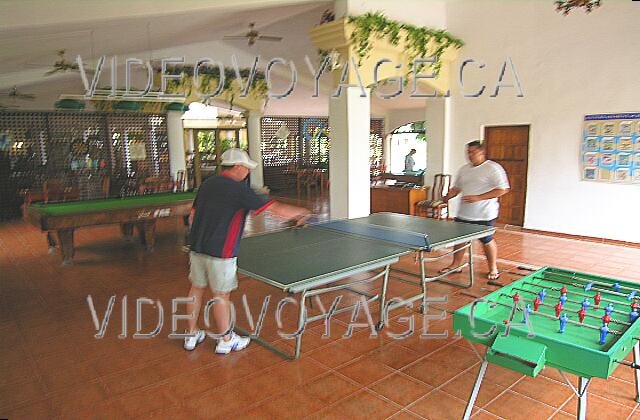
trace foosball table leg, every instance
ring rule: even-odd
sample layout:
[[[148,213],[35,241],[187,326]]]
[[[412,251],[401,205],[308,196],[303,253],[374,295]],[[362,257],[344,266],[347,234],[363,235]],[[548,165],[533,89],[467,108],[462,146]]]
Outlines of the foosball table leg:
[[[586,420],[587,410],[587,388],[589,384],[589,379],[583,377],[579,377],[578,390],[578,414],[577,418],[580,420]]]
[[[479,392],[480,387],[487,369],[488,361],[484,359],[480,367],[477,378],[466,408],[463,418],[463,420],[468,420],[472,414],[473,408]]]
[[[640,370],[634,368],[634,374],[636,390],[636,401],[640,403]],[[635,364],[640,364],[640,341],[636,341],[633,347],[633,355]]]

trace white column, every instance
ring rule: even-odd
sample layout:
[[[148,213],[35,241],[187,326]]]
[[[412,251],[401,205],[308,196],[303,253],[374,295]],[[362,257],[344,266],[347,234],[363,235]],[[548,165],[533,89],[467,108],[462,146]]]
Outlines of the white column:
[[[452,153],[464,153],[464,151],[452,149],[454,146],[452,137],[453,123],[452,121],[453,117],[452,109],[453,105],[452,98],[444,98],[444,136],[443,159],[443,173],[452,174],[452,182],[455,184],[458,167],[452,167]],[[449,201],[449,215],[456,217],[460,198],[459,196]]]
[[[366,88],[367,96],[361,97],[361,89],[357,87],[342,88],[342,94],[338,98],[331,97],[329,108],[329,122],[331,129],[330,169],[330,218],[351,218],[367,216],[370,212],[369,136],[370,132],[370,91]]]
[[[435,98],[427,100],[426,105],[425,120],[427,143],[427,170],[424,175],[424,185],[429,186],[433,185],[433,178],[435,174],[442,173],[446,173],[444,169],[445,155],[445,98]]]
[[[179,170],[186,171],[186,166],[184,142],[184,131],[181,117],[183,113],[180,111],[167,111],[167,131],[168,141],[169,161],[170,173],[174,181]]]
[[[258,162],[258,166],[250,172],[250,183],[251,187],[257,190],[264,188],[263,167],[261,148],[261,122],[262,114],[256,111],[249,111],[247,118],[247,123],[249,155],[250,155],[252,160]]]

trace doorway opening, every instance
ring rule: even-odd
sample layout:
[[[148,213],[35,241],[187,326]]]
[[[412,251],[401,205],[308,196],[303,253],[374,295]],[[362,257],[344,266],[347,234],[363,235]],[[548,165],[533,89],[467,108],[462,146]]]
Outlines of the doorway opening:
[[[530,125],[513,125],[511,126],[493,126],[484,128],[484,143],[486,148],[487,158],[500,164],[506,171],[510,186],[510,192],[500,197],[500,214],[497,222],[518,226],[523,226],[524,222],[527,185],[528,153]]]
[[[405,169],[405,159],[411,150],[415,148],[416,152],[413,156],[414,163],[413,172],[418,172],[426,170],[427,162],[427,143],[425,121],[417,121],[400,126],[390,133],[389,162],[389,172],[394,173],[408,173]]]

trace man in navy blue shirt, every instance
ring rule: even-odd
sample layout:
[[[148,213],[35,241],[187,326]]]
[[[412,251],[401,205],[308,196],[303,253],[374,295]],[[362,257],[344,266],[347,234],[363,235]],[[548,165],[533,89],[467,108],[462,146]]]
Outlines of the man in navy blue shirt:
[[[192,350],[205,339],[205,331],[197,329],[197,321],[200,311],[202,298],[207,287],[211,289],[214,298],[218,298],[212,309],[214,319],[219,333],[228,333],[218,340],[215,353],[224,354],[244,349],[249,343],[249,337],[242,337],[229,330],[230,320],[230,293],[237,288],[237,272],[236,258],[247,215],[251,211],[256,215],[266,210],[278,216],[302,224],[311,213],[306,209],[278,202],[257,194],[244,182],[250,171],[258,165],[243,150],[234,148],[226,151],[221,156],[223,169],[219,176],[211,177],[204,181],[199,189],[193,205],[190,238],[191,249],[190,258],[190,278],[192,286],[188,296],[194,300],[187,305],[187,311],[194,316],[188,320],[190,337],[185,338],[184,346],[186,350]]]

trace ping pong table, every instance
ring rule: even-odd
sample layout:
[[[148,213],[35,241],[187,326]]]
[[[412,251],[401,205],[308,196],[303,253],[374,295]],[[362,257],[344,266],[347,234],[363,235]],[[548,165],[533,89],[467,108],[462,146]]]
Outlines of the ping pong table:
[[[291,294],[300,293],[298,331],[302,332],[307,324],[353,309],[355,304],[333,311],[331,315],[323,313],[312,317],[306,317],[306,302],[315,296],[347,289],[353,291],[354,286],[370,283],[382,278],[381,293],[367,298],[367,303],[380,301],[380,316],[377,328],[382,329],[390,267],[402,256],[416,252],[420,263],[420,273],[400,271],[419,276],[421,281],[412,282],[423,287],[420,293],[402,301],[404,305],[422,299],[421,309],[426,308],[427,283],[438,280],[469,265],[469,284],[451,283],[466,288],[473,285],[472,241],[492,234],[495,228],[451,221],[445,221],[392,213],[376,213],[365,217],[346,220],[336,220],[242,238],[238,258],[238,272],[247,276],[271,285]],[[426,264],[464,250],[470,249],[468,261],[444,273],[432,277],[426,276]],[[296,335],[295,355],[291,356],[256,337],[252,337],[259,343],[289,359],[299,358],[302,333]],[[460,244],[466,244],[458,250],[449,251],[434,257],[426,257],[425,253]],[[338,280],[372,271],[377,273],[368,278],[337,284]]]

